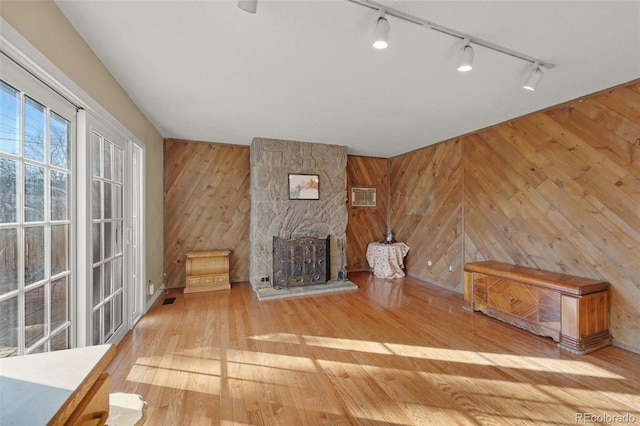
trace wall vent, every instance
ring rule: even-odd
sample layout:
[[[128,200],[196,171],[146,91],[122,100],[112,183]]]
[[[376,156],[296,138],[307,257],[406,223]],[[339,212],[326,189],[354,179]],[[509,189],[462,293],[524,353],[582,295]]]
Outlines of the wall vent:
[[[351,192],[351,207],[376,207],[376,188],[352,187]]]

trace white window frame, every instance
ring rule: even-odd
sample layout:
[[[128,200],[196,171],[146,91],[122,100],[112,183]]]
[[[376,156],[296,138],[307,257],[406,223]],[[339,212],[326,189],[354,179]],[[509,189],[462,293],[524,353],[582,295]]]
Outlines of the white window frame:
[[[134,145],[142,152],[142,160],[146,159],[146,145],[119,122],[105,109],[72,80],[27,40],[5,20],[0,15],[0,50],[31,74],[80,109],[85,110],[107,127],[129,142],[130,148]],[[76,317],[76,309],[71,309],[70,316],[74,324],[75,329],[71,337],[71,347],[77,347],[86,346],[91,344],[86,337],[88,333],[82,328],[91,325],[84,318]],[[81,153],[75,150],[74,155],[76,163],[73,167],[77,180],[75,190],[77,203],[91,202],[87,198],[88,192],[81,190],[80,181],[83,177],[81,167],[83,162],[79,160]],[[77,250],[71,253],[72,259],[76,266],[74,270],[76,283],[87,279],[87,271],[80,267],[76,259],[80,259],[81,254]],[[142,244],[142,256],[144,259],[144,243],[146,239],[144,210],[140,219],[139,237]],[[83,140],[85,133],[78,122],[77,129],[76,147],[84,146]],[[76,284],[72,292],[71,307],[78,307],[77,290],[83,286]],[[142,170],[141,195],[146,185],[144,180],[146,164],[142,163]],[[146,282],[145,264],[141,264],[140,279],[142,283]],[[133,321],[131,315],[127,315],[127,330],[133,328]],[[74,202],[74,214],[78,227],[85,218],[75,217],[77,209]],[[78,248],[77,241],[82,236],[77,236],[74,241],[74,247]],[[125,230],[126,235],[130,235],[130,230]],[[149,307],[143,304],[143,310]]]
[[[35,222],[25,222],[23,217],[17,218],[18,229],[24,229],[33,226],[42,226],[50,231],[53,225],[65,223],[70,226],[69,237],[70,248],[67,254],[69,272],[65,275],[68,279],[68,305],[72,306],[74,302],[74,287],[76,282],[75,269],[75,236],[75,192],[72,188],[75,184],[75,168],[76,123],[77,117],[75,106],[58,95],[45,85],[23,70],[9,58],[0,52],[0,65],[2,69],[2,80],[42,106],[69,121],[70,163],[66,169],[69,173],[69,194],[67,210],[68,218],[63,221],[50,219],[50,209],[51,197],[49,184],[45,184],[44,203],[44,220]],[[23,330],[25,318],[24,305],[20,302],[18,310],[18,323],[21,327],[21,331],[18,337],[18,354],[29,353],[51,339],[51,323],[50,300],[51,284],[60,276],[53,279],[49,274],[50,270],[49,266],[51,251],[50,242],[45,230],[45,240],[44,279],[47,283],[38,284],[34,287],[24,284],[24,277],[18,277],[19,284],[18,289],[2,296],[12,297],[16,294],[30,291],[29,287],[36,288],[42,286],[45,290],[45,297],[48,301],[45,305],[45,340],[41,339],[31,346],[26,346]],[[6,158],[13,158],[23,165],[19,169],[18,182],[23,180],[24,164],[34,164],[45,169],[45,182],[49,182],[48,173],[58,168],[51,165],[47,152],[44,153],[44,160],[33,161],[24,157],[24,141],[21,141],[23,151],[17,156],[6,154]],[[66,327],[70,324],[69,333],[69,346],[74,344],[75,320],[74,311],[70,309],[67,320]],[[24,191],[19,182],[18,186],[17,203],[21,206],[24,202]],[[18,265],[24,276],[24,254],[18,253]],[[48,149],[49,139],[43,148]],[[18,246],[19,252],[21,247],[19,242]]]

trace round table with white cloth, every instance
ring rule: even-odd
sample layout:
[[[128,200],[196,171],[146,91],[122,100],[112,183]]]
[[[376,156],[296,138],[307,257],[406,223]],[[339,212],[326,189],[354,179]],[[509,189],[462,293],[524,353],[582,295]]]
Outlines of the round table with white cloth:
[[[405,244],[400,242],[389,244],[373,242],[368,244],[366,257],[370,267],[375,276],[383,278],[401,278],[405,276],[404,269],[404,259],[410,248]]]

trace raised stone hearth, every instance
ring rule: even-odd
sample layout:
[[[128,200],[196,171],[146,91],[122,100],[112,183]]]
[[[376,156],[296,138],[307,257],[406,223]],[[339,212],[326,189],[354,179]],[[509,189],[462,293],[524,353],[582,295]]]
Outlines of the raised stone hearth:
[[[344,281],[330,281],[324,284],[317,284],[284,288],[277,288],[271,287],[258,289],[256,293],[260,301],[305,296],[330,294],[357,290],[358,286],[350,281],[346,280]]]

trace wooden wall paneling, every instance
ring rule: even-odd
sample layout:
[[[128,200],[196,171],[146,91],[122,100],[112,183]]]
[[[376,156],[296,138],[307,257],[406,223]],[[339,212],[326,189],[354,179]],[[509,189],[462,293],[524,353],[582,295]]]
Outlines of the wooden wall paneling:
[[[448,270],[449,265],[455,266],[456,270],[461,264],[461,259],[457,259],[460,254],[458,247],[461,227],[460,222],[462,212],[461,193],[454,189],[445,189],[438,200],[439,204],[424,214],[418,223],[418,227],[429,234],[430,238],[423,238],[418,235],[412,235],[408,237],[407,242],[413,249],[415,253],[430,253],[430,258],[434,264],[430,268],[428,264],[424,265],[424,260],[419,256],[407,257],[407,268],[409,272],[417,276],[427,277],[430,271],[440,271],[440,276],[429,277],[430,280],[443,277],[446,279],[451,274]],[[422,270],[419,269],[422,263]]]
[[[465,147],[465,156],[471,160],[464,164],[471,166],[465,169],[465,186],[467,177],[472,177],[472,182],[480,187],[481,191],[477,193],[478,197],[488,198],[485,202],[488,208],[499,210],[501,214],[511,217],[515,214],[508,205],[507,200],[517,193],[520,188],[513,183],[509,181],[506,172],[508,164],[500,160],[490,148],[484,139],[477,135],[472,135],[465,139],[467,143]],[[502,219],[498,223],[503,223]]]
[[[552,160],[540,152],[540,147],[548,144],[553,143],[553,139],[542,131],[534,124],[527,120],[520,119],[511,122],[500,124],[485,130],[487,132],[494,132],[498,135],[511,146],[519,151],[522,156],[528,159],[536,168],[529,171],[538,174],[540,183],[548,178],[539,168],[547,166],[552,163]]]
[[[559,182],[567,182],[571,183],[571,179],[563,173],[567,168],[562,168],[555,167],[554,174],[554,181]],[[549,211],[551,207],[544,201],[544,197],[537,196],[536,199],[538,201],[538,205],[547,205],[547,207],[540,210],[543,215],[545,211]],[[561,237],[554,240],[556,241],[553,246],[557,246],[564,241]],[[532,196],[537,194],[537,191],[529,191],[527,197],[531,198]],[[581,174],[583,175],[589,172],[589,166],[584,168],[588,170],[588,171]],[[551,170],[551,167],[546,166],[542,168],[544,168],[547,170]],[[567,257],[563,256],[558,257],[566,261]],[[541,222],[540,225],[544,225],[544,222]],[[580,174],[575,174],[578,176]],[[558,264],[561,265],[561,263]]]
[[[484,141],[491,150],[492,164],[497,166],[506,165],[502,171],[505,176],[513,185],[517,190],[511,193],[519,192],[523,187],[528,186],[536,187],[547,179],[545,175],[539,171],[535,161],[520,152],[521,149],[529,149],[535,155],[538,150],[534,147],[524,141],[520,140],[518,145],[512,144],[516,138],[514,126],[510,124],[505,124],[484,130],[477,135]],[[535,156],[535,160],[540,160],[540,156]],[[508,143],[506,139],[511,139],[512,143]]]
[[[622,249],[623,246],[616,241],[609,238],[609,233],[601,226],[601,218],[588,209],[586,209],[579,195],[565,190],[553,184],[540,186],[540,193],[550,201],[556,211],[572,224],[572,231],[582,234],[586,239],[593,242],[592,247],[600,251],[602,255],[601,259],[606,262],[615,261],[616,256],[615,251]],[[565,233],[565,238],[572,238],[571,233]],[[604,246],[609,246],[609,250],[603,250]],[[571,264],[567,264],[570,272],[572,268]]]
[[[637,197],[632,193],[628,193],[622,187],[625,185],[620,185],[619,191],[612,191],[610,187],[610,183],[605,181],[596,171],[590,171],[577,180],[580,185],[586,188],[591,195],[590,203],[601,212],[603,219],[601,223],[610,232],[616,235],[619,240],[629,247],[633,247],[640,239],[640,229],[634,229],[630,224],[638,218],[638,205],[640,202],[640,193]],[[618,186],[616,182],[614,186]]]
[[[470,136],[467,140],[467,145],[464,149],[473,149],[477,165],[487,177],[487,182],[494,186],[496,191],[492,196],[508,199],[516,193],[524,184],[524,179],[515,172],[513,162],[518,162],[519,160],[513,156],[507,161],[503,159],[500,152],[506,144],[502,144],[494,138],[488,137],[485,138],[488,132],[484,132]],[[504,203],[498,203],[496,207],[501,208]]]
[[[580,138],[586,144],[585,146],[596,151],[603,157],[598,164],[597,168],[600,173],[615,181],[621,179],[631,173],[630,168],[640,172],[640,162],[634,160],[634,154],[638,153],[629,142],[609,131],[603,126],[593,121],[578,111],[572,108],[568,108],[551,112],[550,111],[549,116],[576,137]]]
[[[408,241],[412,232],[429,211],[434,201],[438,161],[436,157],[438,148],[425,148],[420,150],[397,157],[391,158],[390,169],[391,203],[390,222],[398,240]],[[444,173],[438,176],[444,178]]]
[[[558,229],[548,221],[538,220],[533,221],[524,219],[520,216],[515,217],[513,223],[520,230],[512,241],[518,248],[519,252],[527,254],[524,262],[513,262],[523,266],[533,266],[545,270],[564,271],[570,268],[566,265],[588,265],[588,257],[585,257],[582,252],[563,235],[558,233]]]
[[[611,110],[626,117],[636,123],[640,123],[640,97],[638,96],[640,92],[640,83],[636,83],[625,87],[621,87],[612,89],[607,92],[595,96],[594,100]]]
[[[495,260],[591,278],[603,279],[611,283],[609,327],[615,344],[640,352],[640,308],[633,301],[639,298],[640,254],[640,81],[569,104],[523,117],[463,137],[464,147],[464,194],[465,198],[464,235],[466,261]]]
[[[582,173],[605,162],[606,152],[612,148],[603,142],[601,151],[598,146],[605,136],[593,141],[597,145],[591,145],[583,138],[584,133],[579,129],[575,128],[571,122],[576,115],[571,112],[569,107],[535,115],[524,119],[533,121],[543,132],[552,137],[555,150],[553,151],[554,165],[560,167],[574,179]],[[568,159],[564,162],[554,160],[560,156]],[[601,173],[609,173],[608,168],[599,168]],[[576,173],[569,173],[569,170],[576,170]],[[601,126],[596,131],[604,131]],[[581,167],[574,167],[579,163]]]
[[[601,125],[614,134],[628,142],[635,143],[638,141],[640,133],[640,122],[635,122],[623,115],[607,107],[602,103],[597,101],[602,97],[596,97],[594,98],[572,104],[573,108],[583,114],[591,120],[597,121]]]
[[[631,175],[638,175],[634,172],[640,172],[640,144],[636,145],[608,131],[602,126],[592,124],[589,119],[578,111],[557,111],[550,117],[585,142],[586,146],[602,155],[602,157],[595,167],[590,172],[599,174],[609,182],[617,186],[617,190],[626,192],[627,188],[621,181]],[[633,188],[630,188],[627,195],[634,196]],[[599,137],[603,134],[608,135]]]
[[[464,138],[465,144],[464,164],[465,168],[464,195],[465,232],[467,237],[478,251],[473,257],[465,256],[466,261],[488,260],[483,256],[494,256],[490,259],[507,259],[503,261],[513,263],[522,259],[523,255],[507,248],[499,241],[504,238],[508,239],[513,233],[513,226],[509,224],[510,216],[497,206],[505,206],[507,202],[500,190],[494,185],[494,181],[500,180],[499,176],[491,180],[487,173],[492,173],[490,169],[505,166],[496,163],[494,159],[485,155],[480,148],[484,143],[476,134]],[[478,254],[484,258],[477,258]]]
[[[577,179],[565,179],[561,185],[545,186],[540,189],[545,191],[547,199],[554,200],[555,207],[574,223],[581,223],[580,232],[587,235],[589,239],[612,246],[616,246],[615,249],[618,253],[611,255],[615,257],[620,257],[620,251],[623,247],[617,239],[611,239],[611,233],[605,229],[606,218],[602,215],[601,206],[608,205],[613,207],[613,203],[619,203],[622,198],[619,193],[615,194],[615,184],[610,183],[609,192],[613,198],[603,202],[598,200],[597,196],[594,192],[595,186],[592,179]],[[603,170],[600,166],[597,170]],[[595,173],[590,170],[590,174]]]
[[[638,297],[638,278],[629,278],[629,271],[621,271],[612,265],[607,265],[597,269],[612,283],[612,288],[610,292],[610,304],[609,329],[614,339],[614,345],[621,346],[640,353],[637,342],[639,338],[638,335],[638,323],[640,320],[637,303]],[[636,271],[640,270],[640,263],[638,263],[628,269]]]
[[[474,198],[471,191],[467,191],[464,196],[465,243],[465,252],[467,247],[474,247],[473,254],[470,251],[465,254],[465,262],[471,262],[490,259],[507,259],[513,263],[518,259],[518,255],[500,244],[496,236],[502,233],[500,229],[494,228],[493,223],[487,220],[488,215],[484,214],[481,202]],[[465,178],[465,187],[467,181],[469,180]]]
[[[166,283],[168,287],[184,286],[185,282],[184,263],[186,251],[192,250],[231,249],[230,262],[230,278],[232,282],[248,281],[249,252],[249,147],[173,139],[165,139],[165,262]]]
[[[524,186],[514,196],[515,202],[508,203],[519,215],[514,216],[512,226],[518,230],[515,236],[510,240],[520,248],[511,261],[524,266],[536,266],[543,269],[554,269],[566,270],[564,263],[585,263],[583,259],[576,259],[574,253],[582,253],[558,233],[558,228],[549,225],[549,220],[539,220],[540,216],[545,216],[552,207],[537,191],[539,185],[549,180],[549,176],[545,177],[542,172],[554,169],[561,174],[560,180],[569,179],[563,173],[567,168],[553,165],[552,154],[546,154],[537,145],[543,144],[548,146],[550,141],[535,128],[523,126],[524,119],[505,125],[497,126],[481,133],[485,135],[492,131],[498,132],[503,139],[503,146],[512,147],[507,141],[513,142],[518,141],[515,145],[516,150],[507,158],[503,158],[503,164],[526,177],[528,185]],[[519,157],[531,157],[530,167],[525,161],[516,169],[514,159]],[[534,143],[529,143],[517,134],[531,137]],[[572,227],[570,223],[565,223],[564,230]],[[573,172],[578,175],[582,172]],[[509,151],[508,147],[505,152]]]
[[[347,171],[348,213],[348,223],[346,232],[347,242],[347,271],[369,271],[369,266],[366,259],[366,250],[369,242],[382,240],[385,235],[387,223],[389,193],[388,188],[388,159],[348,155],[347,160]],[[351,207],[351,190],[353,186],[376,187],[376,207]]]
[[[463,250],[462,245],[462,146],[461,140],[451,140],[392,158],[390,162],[390,171],[391,205],[390,224],[395,233],[396,239],[405,242],[410,248],[405,265],[408,274],[429,281],[452,288],[462,289]],[[449,264],[453,269],[452,273],[448,270]]]

